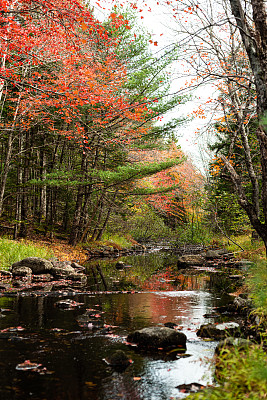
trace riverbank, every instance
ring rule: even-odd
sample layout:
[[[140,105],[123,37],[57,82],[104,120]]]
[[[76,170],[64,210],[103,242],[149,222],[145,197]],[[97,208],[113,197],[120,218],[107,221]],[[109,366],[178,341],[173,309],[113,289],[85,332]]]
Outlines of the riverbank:
[[[245,399],[256,400],[261,400],[266,399],[267,387],[267,301],[267,262],[263,261],[261,256],[257,258],[257,254],[249,252],[247,256],[254,260],[254,266],[250,268],[246,276],[243,287],[243,291],[252,302],[252,308],[248,316],[253,324],[253,328],[257,334],[258,340],[256,344],[252,339],[252,344],[243,348],[235,347],[227,348],[214,358],[214,363],[219,369],[219,374],[217,369],[216,379],[218,386],[200,392],[189,396],[187,400],[241,400]]]
[[[265,386],[267,372],[264,366],[264,361],[266,364],[266,354],[264,351],[266,344],[266,331],[267,295],[266,291],[267,281],[266,263],[263,259],[262,252],[262,246],[255,246],[252,248],[248,248],[245,252],[237,253],[239,259],[244,258],[251,259],[256,263],[254,268],[250,266],[248,271],[243,273],[247,276],[244,281],[244,285],[239,287],[235,294],[246,292],[247,296],[253,300],[255,308],[253,312],[255,325],[260,332],[262,342],[260,346],[250,348],[245,352],[241,352],[237,350],[231,352],[228,359],[221,359],[221,365],[222,373],[219,381],[220,385],[212,390],[201,392],[195,395],[191,395],[188,399],[201,400],[207,399],[214,400],[225,399],[229,400],[242,399],[248,398],[253,400],[264,399],[262,390]],[[48,259],[52,255],[62,261],[75,261],[81,264],[88,260],[88,255],[90,250],[88,246],[77,246],[74,248],[61,240],[57,239],[52,241],[43,241],[39,240],[31,241],[20,241],[18,242],[10,241],[12,245],[16,244],[25,249],[29,247],[33,252],[32,256],[36,256],[36,251],[41,250],[46,252]],[[181,281],[181,289],[177,289],[178,277],[171,274],[167,275],[161,275],[158,273],[152,275],[149,279],[150,286],[146,286],[145,282],[142,283],[143,290],[151,291],[156,290],[186,290],[185,282]],[[113,263],[109,257],[110,253],[109,249],[118,250],[122,247],[117,244],[113,245],[110,243],[102,243],[91,246],[91,254],[101,254],[100,258],[95,258],[96,263],[102,262]],[[116,274],[123,276],[123,284],[132,285],[137,283],[135,280],[126,278],[132,277],[132,269],[128,268],[121,270],[116,269],[116,259],[111,267],[114,278],[114,282],[119,290],[112,294],[126,293],[120,288],[116,282],[118,278]],[[41,297],[45,298],[49,298],[49,292],[42,291]],[[134,286],[129,286],[129,294],[136,293]],[[178,252],[175,255],[175,268],[177,268]],[[78,290],[70,292],[72,296],[77,296]],[[137,273],[141,276],[143,272],[143,268],[140,264],[140,271]],[[186,274],[183,270],[179,270],[180,275]],[[164,268],[162,262],[160,262],[161,272]],[[223,294],[223,279],[221,279],[222,292]],[[35,292],[33,296],[38,297],[38,292]],[[177,288],[171,287],[174,282]],[[138,282],[137,290],[141,289]],[[59,288],[66,290],[63,286]],[[20,254],[20,259],[23,258]]]

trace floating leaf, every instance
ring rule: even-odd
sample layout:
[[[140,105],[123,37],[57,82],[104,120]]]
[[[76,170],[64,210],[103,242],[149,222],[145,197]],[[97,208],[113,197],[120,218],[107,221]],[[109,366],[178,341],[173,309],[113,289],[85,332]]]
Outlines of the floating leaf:
[[[16,366],[16,370],[23,370],[23,371],[36,369],[42,365],[43,364],[33,363],[29,360],[25,360],[24,363],[19,364]]]

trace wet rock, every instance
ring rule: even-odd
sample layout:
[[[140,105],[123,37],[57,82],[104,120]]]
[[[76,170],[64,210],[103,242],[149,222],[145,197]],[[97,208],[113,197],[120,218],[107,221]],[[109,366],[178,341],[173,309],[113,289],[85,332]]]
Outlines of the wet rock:
[[[53,292],[56,291],[60,290],[61,292],[63,289],[67,292],[69,292],[73,289],[70,287],[70,283],[68,282],[62,281],[61,281],[54,283],[55,282],[51,282],[53,283],[52,290]]]
[[[85,310],[87,311],[83,314],[77,317],[77,321],[80,327],[89,328],[87,329],[93,330],[100,329],[104,327],[104,322],[101,318],[101,314],[100,314],[99,310]]]
[[[119,371],[121,370],[122,371],[126,369],[132,362],[125,353],[125,352],[121,350],[117,350],[109,357],[108,357],[105,359],[104,360],[107,364],[111,366],[115,369]]]
[[[159,348],[166,349],[178,347],[185,351],[186,345],[186,335],[183,333],[167,327],[150,327],[135,331],[127,336],[127,342],[136,344],[141,347],[148,348],[157,349]]]
[[[104,322],[100,320],[92,320],[90,321],[85,325],[79,324],[82,328],[83,327],[88,328],[90,330],[94,330],[92,331],[100,329],[104,327]]]
[[[87,281],[87,278],[85,274],[81,273],[73,273],[68,276],[68,280],[69,279],[73,281],[78,282],[83,285],[86,285]]]
[[[15,337],[17,337],[18,332],[24,331],[24,328],[20,326],[16,326],[18,327],[12,327],[6,328],[0,331],[0,339],[7,339],[9,340]]]
[[[60,278],[64,279],[64,278],[68,277],[68,276],[76,273],[75,269],[69,265],[66,265],[65,263],[65,265],[57,267],[53,267],[51,271],[51,274],[55,277],[60,279]]]
[[[4,292],[7,291],[11,289],[11,284],[4,283],[0,283],[0,290]]]
[[[54,277],[50,274],[41,274],[39,275],[33,275],[32,277],[32,281],[35,282],[50,282],[53,278]]]
[[[232,253],[227,253],[229,252],[225,249],[220,249],[216,250],[210,249],[211,250],[207,250],[204,254],[206,259],[214,259],[219,258],[223,256],[228,256]]]
[[[12,269],[12,273],[13,277],[25,277],[30,278],[32,276],[32,272],[31,268],[27,267],[19,266],[21,267],[16,267]]]
[[[253,343],[249,340],[241,338],[237,338],[229,337],[225,339],[220,341],[218,345],[216,346],[215,351],[216,356],[225,352],[225,350],[228,350],[232,348],[236,348],[241,351],[244,350],[253,345]]]
[[[175,329],[175,327],[179,326],[175,323],[171,322],[167,322],[163,324],[165,325],[163,326],[173,329]]]
[[[111,333],[112,333],[112,331],[111,327],[107,326],[109,327],[105,327],[99,331],[99,334],[103,335],[107,335]]]
[[[16,366],[16,370],[25,371],[30,370],[34,370],[41,366],[43,364],[33,363],[29,360],[25,360],[23,363],[19,364]]]
[[[252,308],[252,301],[249,299],[245,299],[239,296],[235,298],[233,302],[233,306],[235,307],[237,311],[241,310],[250,309]]]
[[[8,279],[12,278],[12,273],[8,271],[4,270],[0,270],[0,280],[4,279]]]
[[[240,328],[241,328],[239,324],[235,322],[226,322],[228,323],[214,324],[208,324],[202,325],[198,331],[196,332],[197,336],[205,338],[211,338],[215,340],[218,340],[223,339],[230,336],[236,336],[234,337],[240,336]]]
[[[86,268],[82,266],[75,262],[72,262],[71,265],[71,267],[75,269],[76,273],[81,272],[86,270]]]
[[[249,299],[245,299],[239,296],[234,299],[234,301],[228,303],[227,305],[218,307],[215,309],[223,315],[237,315],[235,314],[242,315],[246,315],[251,310],[252,306],[252,301]]]
[[[40,274],[49,273],[53,268],[53,264],[49,261],[45,259],[36,257],[29,257],[24,259],[13,264],[12,265],[12,274],[15,269],[16,269],[20,267],[27,267],[31,269],[33,274]]]
[[[16,280],[18,281],[13,281],[12,286],[15,288],[20,289],[24,289],[25,287],[25,282],[20,281],[22,280]]]
[[[184,255],[180,257],[179,257],[177,261],[177,265],[178,269],[187,268],[187,267],[196,266],[203,266],[205,262],[205,258],[203,256],[199,255]]]
[[[188,384],[183,384],[176,387],[180,392],[185,393],[195,393],[199,391],[204,389],[205,387],[206,386],[199,384],[201,383],[194,383],[196,382]]]

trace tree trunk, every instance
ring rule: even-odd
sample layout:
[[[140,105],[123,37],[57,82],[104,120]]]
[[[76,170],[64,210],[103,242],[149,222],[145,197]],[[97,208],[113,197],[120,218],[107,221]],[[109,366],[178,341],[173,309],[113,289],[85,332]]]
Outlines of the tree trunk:
[[[23,178],[22,160],[23,142],[23,135],[21,134],[19,138],[19,142],[18,151],[20,154],[18,161],[17,170],[17,179],[16,200],[15,222],[15,223],[13,235],[13,239],[17,239],[20,228],[21,222],[22,202],[22,176]]]
[[[229,161],[226,157],[222,156],[221,157],[230,175],[238,197],[239,203],[246,212],[253,227],[264,242],[267,255],[267,161],[267,137],[266,124],[261,120],[267,113],[267,23],[266,2],[263,0],[251,0],[254,26],[248,24],[247,19],[240,0],[229,0],[230,6],[242,39],[243,44],[247,53],[254,78],[257,96],[257,111],[259,122],[259,126],[256,133],[260,148],[261,166],[261,179],[262,183],[261,192],[261,203],[264,219],[263,223],[259,218],[258,205],[250,202],[243,187],[241,178],[234,169]]]

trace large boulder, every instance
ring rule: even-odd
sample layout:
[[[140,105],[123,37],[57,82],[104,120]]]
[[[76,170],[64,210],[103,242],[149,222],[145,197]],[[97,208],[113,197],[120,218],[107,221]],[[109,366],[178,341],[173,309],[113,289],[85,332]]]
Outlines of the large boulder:
[[[201,266],[205,263],[205,259],[203,256],[199,255],[184,255],[180,257],[179,257],[177,261],[177,265],[178,269],[187,268],[193,266]]]
[[[45,259],[37,257],[29,257],[20,261],[13,263],[11,269],[12,267],[12,274],[14,274],[14,272],[17,268],[24,267],[30,268],[33,274],[40,274],[49,273],[53,268],[53,264],[49,261]]]
[[[230,336],[236,336],[234,337],[240,336],[240,330],[241,328],[239,324],[235,322],[225,322],[227,323],[215,324],[206,324],[201,326],[197,332],[197,336],[207,338],[211,338],[215,340],[218,340],[223,339]]]
[[[136,331],[128,335],[127,340],[130,343],[134,343],[141,347],[151,349],[156,349],[160,348],[164,349],[175,348],[181,348],[181,350],[186,350],[186,335],[183,333],[167,327],[150,327],[144,328]]]

